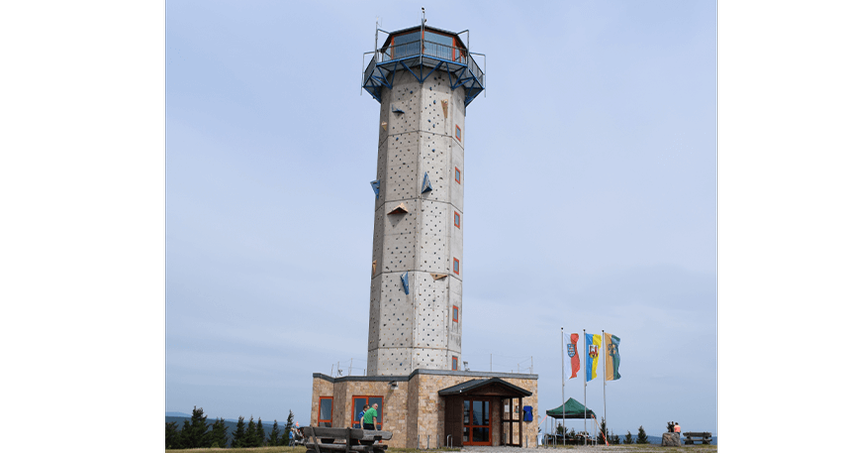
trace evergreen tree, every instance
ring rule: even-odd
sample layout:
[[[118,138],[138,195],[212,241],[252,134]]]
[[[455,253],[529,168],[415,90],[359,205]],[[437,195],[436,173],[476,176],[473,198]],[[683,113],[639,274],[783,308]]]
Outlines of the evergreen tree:
[[[283,445],[282,440],[283,439],[279,437],[281,433],[279,429],[278,423],[275,419],[269,436],[268,445],[271,446],[278,446]]]
[[[228,428],[225,426],[225,422],[223,418],[218,418],[213,424],[211,429],[210,438],[210,447],[227,448],[228,439],[227,432]]]
[[[614,434],[612,430],[609,436],[609,443],[615,445],[619,445],[620,443],[620,439],[619,435]]]
[[[233,434],[232,444],[232,448],[242,448],[246,446],[245,441],[246,436],[244,418],[243,416],[239,416],[235,431]]]
[[[634,442],[634,440],[630,431],[627,431],[627,433],[624,439],[624,444],[633,444]]]
[[[265,445],[266,441],[264,428],[260,416],[256,426],[256,437],[255,441],[256,445],[260,447]]]
[[[182,431],[180,437],[182,443],[181,448],[205,448],[210,446],[208,427],[206,423],[207,416],[204,416],[203,409],[195,406],[193,410],[190,424],[188,420],[184,420]]]
[[[257,447],[256,424],[252,416],[248,423],[247,428],[245,433],[244,446],[249,447]]]
[[[288,445],[293,446],[290,437],[290,433],[293,426],[293,420],[294,416],[291,410],[289,410],[289,414],[286,421],[285,429],[283,434],[283,438],[284,444],[282,445]]]
[[[640,426],[638,430],[638,432],[636,442],[638,444],[648,444],[648,438],[646,433],[642,426]]]
[[[608,436],[605,418],[603,416],[601,419],[600,428],[599,433],[600,431],[600,436],[599,440],[604,443],[604,442],[608,441]]]
[[[172,422],[166,423],[165,441],[165,449],[176,449],[181,448],[180,436],[180,432],[178,428],[178,423],[176,421]]]

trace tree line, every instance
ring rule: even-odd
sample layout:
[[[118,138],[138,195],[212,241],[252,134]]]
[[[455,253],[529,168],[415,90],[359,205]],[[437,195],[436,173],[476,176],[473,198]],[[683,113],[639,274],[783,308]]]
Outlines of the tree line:
[[[610,445],[616,445],[621,444],[621,439],[623,444],[648,444],[648,437],[643,427],[640,425],[636,438],[634,438],[631,432],[628,430],[626,436],[622,439],[611,431],[607,430],[605,419],[602,417],[600,425],[599,441],[603,443],[606,438]],[[567,435],[571,438],[575,438],[576,433],[574,428],[570,428]],[[559,435],[563,435],[563,429],[562,425],[558,425],[556,430]]]
[[[231,436],[231,446],[227,427],[223,418],[219,418],[209,425],[202,409],[195,406],[190,420],[185,420],[180,430],[176,421],[165,424],[165,449],[211,448],[239,448],[269,446],[285,446],[289,445],[294,416],[290,409],[285,425],[281,428],[275,419],[270,430],[267,434],[260,417],[256,423],[251,415],[249,422],[245,422],[245,418],[240,415],[235,430]]]

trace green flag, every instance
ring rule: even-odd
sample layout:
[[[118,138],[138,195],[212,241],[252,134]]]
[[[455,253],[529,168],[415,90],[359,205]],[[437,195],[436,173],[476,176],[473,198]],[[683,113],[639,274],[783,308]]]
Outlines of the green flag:
[[[616,380],[622,378],[619,372],[620,360],[619,348],[620,338],[614,335],[605,332],[605,337],[606,353],[605,358],[606,380]]]

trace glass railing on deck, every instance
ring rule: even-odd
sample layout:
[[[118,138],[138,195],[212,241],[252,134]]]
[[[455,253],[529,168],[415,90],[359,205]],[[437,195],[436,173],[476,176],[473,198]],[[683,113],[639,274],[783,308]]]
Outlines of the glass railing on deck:
[[[422,55],[436,58],[441,60],[454,62],[467,65],[470,72],[482,81],[484,80],[484,74],[473,58],[466,49],[437,43],[430,41],[424,41],[421,49],[421,42],[418,40],[411,42],[388,47],[384,50],[378,52],[374,59],[374,63],[380,63]],[[368,66],[368,73],[372,69]]]
[[[468,55],[466,49],[445,45],[430,41],[424,41],[421,50],[421,43],[420,40],[398,45],[391,46],[380,52],[380,61],[382,62],[405,58],[422,54],[425,56],[429,56],[448,61],[452,61],[464,64],[468,64]]]

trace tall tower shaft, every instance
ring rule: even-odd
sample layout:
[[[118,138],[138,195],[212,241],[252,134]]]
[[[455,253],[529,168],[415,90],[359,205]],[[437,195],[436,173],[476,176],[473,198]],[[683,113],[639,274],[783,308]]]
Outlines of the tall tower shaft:
[[[376,194],[375,203],[367,375],[406,375],[417,369],[456,370],[461,362],[461,330],[462,320],[464,151],[466,106],[484,89],[484,75],[457,34],[422,25],[390,33],[384,45],[376,51],[364,74],[362,86],[380,103],[377,179],[372,183]]]

